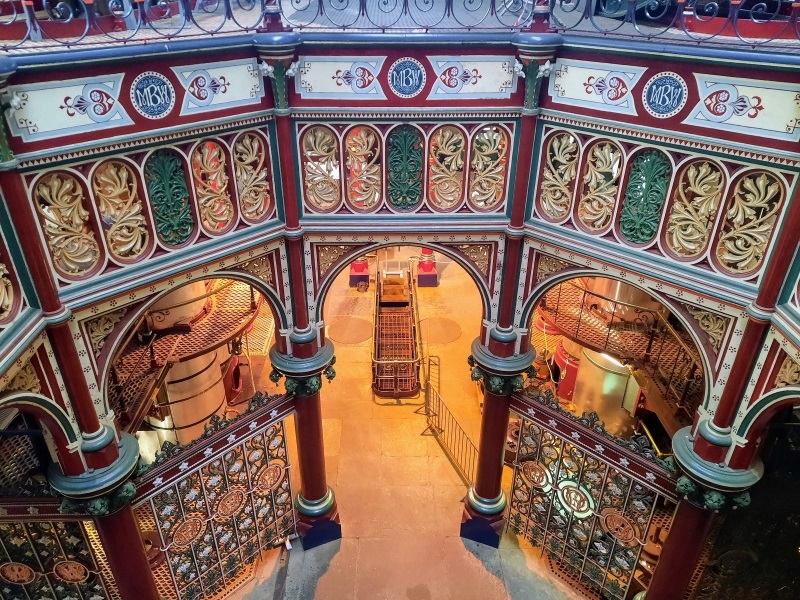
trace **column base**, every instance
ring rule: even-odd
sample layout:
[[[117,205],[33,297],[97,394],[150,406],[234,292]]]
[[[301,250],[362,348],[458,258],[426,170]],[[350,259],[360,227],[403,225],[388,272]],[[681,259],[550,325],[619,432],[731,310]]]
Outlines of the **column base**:
[[[321,515],[315,516],[306,515],[298,512],[297,521],[297,532],[304,550],[308,550],[342,538],[342,531],[338,513],[338,508],[334,502],[332,507],[325,513]]]
[[[468,502],[465,502],[460,531],[460,537],[467,539],[495,548],[499,547],[500,540],[506,523],[505,510],[495,514],[484,514],[476,511],[470,506]]]

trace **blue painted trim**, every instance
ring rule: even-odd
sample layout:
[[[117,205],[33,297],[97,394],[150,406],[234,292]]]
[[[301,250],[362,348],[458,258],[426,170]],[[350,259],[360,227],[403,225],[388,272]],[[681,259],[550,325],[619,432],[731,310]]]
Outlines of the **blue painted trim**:
[[[563,239],[564,228],[541,220],[530,221],[526,224],[536,230],[530,232],[532,239],[557,244],[564,250],[573,250],[578,253],[591,255],[594,259],[610,263],[634,273],[651,274],[651,268],[644,272],[638,263],[646,262],[661,269],[655,276],[664,281],[682,288],[693,289],[702,294],[710,293],[702,284],[711,282],[719,288],[711,294],[716,298],[735,305],[743,305],[757,294],[757,286],[724,275],[701,270],[667,258],[636,249],[609,242],[601,237],[590,236],[578,231],[569,230],[569,240]],[[572,244],[572,240],[581,242],[586,245]],[[548,232],[556,237],[547,236]],[[625,261],[629,258],[633,263]]]
[[[542,119],[537,119],[534,138],[531,142],[534,148],[529,175],[528,197],[526,202],[525,215],[526,222],[533,219],[535,199],[538,192],[539,183],[539,168],[543,153],[544,123]]]
[[[35,309],[41,308],[39,300],[32,280],[29,275],[30,270],[27,265],[20,241],[16,231],[13,226],[11,216],[8,210],[8,203],[4,193],[0,189],[0,226],[0,233],[3,237],[16,276],[24,296],[30,306]]]
[[[26,309],[19,313],[13,322],[0,332],[0,348],[4,349],[0,355],[0,374],[5,373],[18,358],[30,347],[45,328],[46,323],[42,318],[42,311],[35,309]]]

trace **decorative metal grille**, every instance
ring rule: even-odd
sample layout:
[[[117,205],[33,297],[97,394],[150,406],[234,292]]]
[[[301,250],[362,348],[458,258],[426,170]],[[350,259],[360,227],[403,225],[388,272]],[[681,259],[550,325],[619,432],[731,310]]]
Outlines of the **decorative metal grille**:
[[[119,598],[107,566],[95,554],[95,549],[99,547],[99,542],[91,543],[83,524],[79,521],[57,522],[43,521],[39,522],[0,522],[0,600],[114,600]]]
[[[634,473],[621,467],[628,461],[623,458],[613,464],[603,457],[604,444],[596,444],[592,453],[587,444],[576,441],[585,437],[575,432],[569,437],[557,432],[557,422],[551,419],[553,430],[520,414],[521,422],[519,444],[512,487],[509,527],[547,555],[554,569],[594,594],[610,599],[624,599],[634,582],[637,589],[645,589],[655,565],[661,542],[658,531],[669,522],[674,507],[667,497]]]
[[[295,523],[283,420],[258,426],[252,420],[247,435],[238,436],[225,430],[215,437],[226,443],[217,449],[215,444],[196,446],[194,454],[206,458],[189,469],[192,458],[183,452],[177,456],[179,476],[165,485],[156,478],[153,482],[153,492],[137,502],[137,510],[143,530],[155,524],[166,560],[153,571],[161,594],[178,600],[223,597],[222,591],[230,592],[248,579],[252,571],[247,567],[255,562],[263,552],[280,543],[294,531]],[[173,589],[163,589],[167,580],[172,583]]]

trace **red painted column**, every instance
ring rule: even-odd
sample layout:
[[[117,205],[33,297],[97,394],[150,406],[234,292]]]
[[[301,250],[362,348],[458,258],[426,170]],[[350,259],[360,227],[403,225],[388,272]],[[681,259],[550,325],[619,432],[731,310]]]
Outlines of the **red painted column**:
[[[783,226],[777,235],[756,300],[753,304],[753,312],[762,314],[750,315],[734,359],[730,374],[726,383],[711,423],[713,427],[721,432],[727,432],[732,423],[770,326],[769,316],[773,312],[786,279],[787,274],[800,244],[800,228],[794,225],[800,221],[800,189],[791,200],[783,220]],[[698,455],[711,462],[718,462],[725,458],[728,448],[716,445],[704,438],[702,433],[695,438],[694,448]]]
[[[485,389],[481,421],[480,442],[476,476],[474,484],[475,493],[484,499],[492,500],[500,496],[504,456],[510,412],[510,396],[496,394]]]
[[[715,513],[698,507],[682,499],[678,504],[668,536],[663,546],[661,555],[648,589],[645,595],[646,600],[676,600],[681,598],[688,586],[713,524]]]
[[[300,229],[299,220],[298,197],[296,187],[296,173],[293,150],[294,146],[294,135],[291,124],[291,117],[287,115],[276,115],[275,119],[280,161],[280,173],[286,229],[290,231]]]
[[[95,517],[95,524],[118,590],[123,600],[158,600],[159,596],[154,581],[151,567],[147,558],[136,518],[130,505],[126,503],[120,510],[108,515]]]
[[[311,501],[318,501],[324,498],[328,491],[328,487],[326,479],[320,395],[318,392],[310,396],[301,396],[297,398],[295,414],[296,434],[298,450],[298,461],[302,488],[301,493],[304,499]]]
[[[25,260],[44,313],[50,320],[46,328],[56,362],[61,371],[68,396],[80,428],[85,437],[99,437],[103,433],[79,357],[66,320],[69,316],[67,309],[61,302],[55,280],[51,270],[46,248],[39,242],[41,238],[40,229],[20,174],[12,171],[0,171],[0,186],[20,238],[30,240],[25,246]],[[85,453],[88,467],[101,468],[110,465],[119,455],[116,444],[110,443],[95,451]]]

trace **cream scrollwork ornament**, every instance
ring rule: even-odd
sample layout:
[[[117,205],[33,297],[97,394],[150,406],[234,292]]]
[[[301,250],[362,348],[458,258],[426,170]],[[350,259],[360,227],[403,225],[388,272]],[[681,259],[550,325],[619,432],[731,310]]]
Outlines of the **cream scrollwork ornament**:
[[[0,263],[0,321],[4,320],[10,315],[14,305],[14,292],[13,285],[10,279],[7,277],[9,273],[5,264]]]
[[[98,356],[104,347],[106,339],[113,330],[116,325],[128,311],[125,307],[102,315],[86,323],[90,342],[94,355]]]
[[[340,258],[346,254],[351,248],[347,246],[317,246],[317,259],[320,278],[323,277]]]
[[[780,388],[790,386],[796,386],[800,385],[800,365],[789,357],[787,356],[781,366],[775,380],[774,388]]]
[[[131,168],[124,163],[112,160],[104,163],[96,170],[92,179],[92,185],[104,229],[109,251],[114,257],[122,259],[135,259],[146,250],[149,239],[149,233],[138,191],[137,180]]]
[[[32,364],[28,362],[17,372],[6,388],[6,391],[24,391],[38,394],[42,392],[41,383],[38,375]]]
[[[225,230],[232,222],[234,215],[234,208],[228,190],[228,177],[226,173],[226,159],[225,154],[221,146],[215,142],[207,141],[201,143],[194,151],[192,157],[192,169],[197,195],[201,223],[206,230],[213,233]]]
[[[345,140],[346,162],[346,190],[348,202],[356,208],[363,209],[369,209],[375,206],[381,201],[382,191],[380,163],[380,139],[376,132],[368,127],[360,126],[351,130],[347,135]]]
[[[590,230],[597,231],[603,230],[610,224],[618,191],[618,185],[621,172],[622,157],[620,151],[614,144],[606,143],[596,143],[590,150],[583,182],[582,194],[578,206],[578,217],[581,223]]]
[[[493,208],[503,200],[507,173],[508,145],[508,138],[504,130],[496,126],[485,126],[478,131],[473,140],[469,179],[469,192],[468,196],[471,204],[477,208],[482,209]]]
[[[677,186],[674,201],[667,224],[666,241],[669,249],[680,257],[691,258],[698,256],[706,249],[712,224],[722,195],[723,179],[720,169],[714,164],[705,161],[690,164],[683,172]]]
[[[315,208],[326,210],[333,208],[339,204],[340,198],[340,168],[338,144],[333,132],[326,127],[314,126],[304,134],[302,147],[305,164],[304,169],[304,187],[307,201]]]
[[[763,261],[774,228],[778,213],[784,201],[783,187],[772,173],[760,172],[744,177],[738,181],[722,228],[722,233],[716,248],[717,258],[726,269],[735,273],[745,273],[757,269]]]
[[[727,319],[714,313],[691,306],[686,306],[687,310],[690,314],[697,322],[700,327],[707,335],[712,346],[717,353],[719,351],[728,323]]]
[[[431,140],[430,147],[429,166],[428,197],[433,205],[441,209],[450,209],[461,201],[464,189],[465,145],[464,133],[456,127],[450,126],[445,126],[437,129]]]
[[[473,244],[467,244],[465,245],[458,245],[454,247],[472,262],[473,262],[484,277],[488,278],[489,274],[490,256],[491,245]]]
[[[549,217],[553,219],[561,219],[568,214],[572,203],[573,187],[577,172],[578,146],[577,140],[570,134],[563,133],[554,136],[549,141],[546,153],[546,164],[543,172],[540,202],[542,211]]]
[[[237,139],[234,145],[234,169],[241,213],[247,219],[255,221],[265,216],[272,206],[272,201],[267,164],[267,148],[262,138],[254,133],[245,133]]]
[[[37,210],[44,218],[44,229],[45,237],[57,270],[67,275],[78,275],[88,272],[96,266],[100,257],[99,245],[90,226],[88,211],[83,206],[84,191],[75,177],[62,173],[53,173],[42,178],[37,184],[34,190]]]

